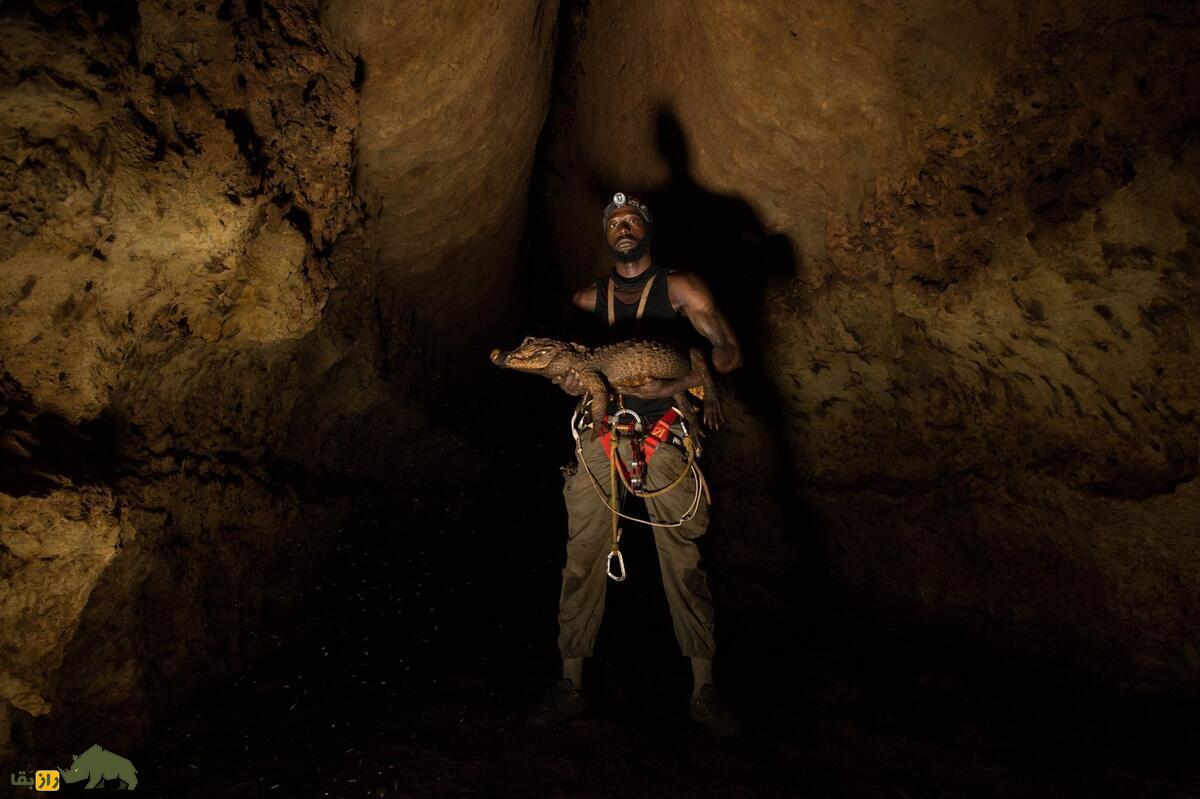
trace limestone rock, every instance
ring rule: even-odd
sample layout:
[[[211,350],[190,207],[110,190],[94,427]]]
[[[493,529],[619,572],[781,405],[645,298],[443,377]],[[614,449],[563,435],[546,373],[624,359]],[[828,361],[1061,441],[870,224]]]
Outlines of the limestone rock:
[[[4,424],[0,465],[0,579],[0,702],[15,706],[14,722],[43,715],[77,722],[120,711],[128,716],[130,737],[165,703],[207,674],[239,667],[247,655],[238,642],[305,579],[334,531],[326,511],[274,484],[265,457],[307,459],[305,446],[279,444],[302,418],[304,385],[319,386],[326,369],[353,367],[366,388],[379,381],[372,352],[352,358],[353,343],[320,327],[335,280],[332,255],[344,233],[360,226],[351,191],[352,138],[358,122],[352,57],[327,45],[313,3],[263,3],[253,15],[243,5],[148,2],[101,12],[51,0],[8,11],[0,19],[0,136],[6,155],[0,162],[0,414]],[[196,603],[220,576],[237,580],[223,592],[234,611],[210,628]],[[305,554],[275,576],[263,572],[301,529],[312,537]],[[355,235],[340,250],[346,280],[360,280],[351,268]],[[326,427],[339,430],[336,412]]]
[[[135,536],[133,529],[121,524],[111,492],[87,488],[80,491],[57,491],[43,498],[13,498],[0,493],[0,513],[6,522],[0,529],[0,617],[5,621],[0,633],[0,696],[19,709],[37,716],[49,712],[52,706],[48,696],[94,586],[125,540]]]
[[[512,276],[517,248],[525,225],[529,179],[537,138],[548,107],[557,3],[534,0],[482,4],[468,0],[438,0],[415,14],[389,0],[331,3],[322,12],[330,31],[364,64],[357,149],[357,184],[372,223],[372,249],[387,288],[437,339],[453,331],[448,350],[493,327],[512,304]]]

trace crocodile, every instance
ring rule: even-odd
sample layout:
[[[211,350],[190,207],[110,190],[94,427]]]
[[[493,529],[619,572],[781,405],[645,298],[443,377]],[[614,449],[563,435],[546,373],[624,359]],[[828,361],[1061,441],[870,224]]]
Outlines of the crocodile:
[[[686,376],[694,369],[701,378],[703,389],[703,417],[706,425],[715,431],[724,420],[712,377],[701,351],[693,348],[685,354],[681,349],[659,341],[646,339],[631,339],[590,349],[582,345],[548,338],[528,337],[516,348],[507,352],[493,350],[489,358],[499,367],[541,375],[559,384],[574,369],[589,396],[592,420],[598,420],[593,427],[593,435],[598,436],[608,431],[607,423],[610,388],[618,392],[623,388],[640,386],[652,379],[674,380]],[[701,435],[699,421],[684,391],[673,396],[676,407],[680,409],[691,430]]]

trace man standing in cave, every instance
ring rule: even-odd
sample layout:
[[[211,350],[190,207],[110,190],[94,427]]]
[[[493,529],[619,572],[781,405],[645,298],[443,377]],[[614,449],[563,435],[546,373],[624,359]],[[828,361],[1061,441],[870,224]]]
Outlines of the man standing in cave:
[[[617,192],[603,212],[604,235],[613,260],[613,272],[574,294],[573,303],[605,325],[611,341],[640,337],[681,343],[689,333],[685,321],[711,344],[711,360],[717,372],[728,373],[742,364],[741,348],[705,283],[692,273],[663,268],[652,258],[652,216],[644,203],[632,195]],[[592,655],[604,607],[607,583],[606,562],[611,543],[611,512],[581,463],[563,488],[569,519],[567,550],[559,607],[559,647],[563,662],[563,676],[532,714],[531,721],[544,725],[564,723],[585,712],[588,703],[581,689],[584,658]],[[695,540],[705,533],[709,517],[703,500],[694,515],[680,526],[653,528],[665,590],[676,636],[684,656],[691,658],[693,677],[690,717],[722,737],[738,733],[735,718],[712,685],[713,606]],[[672,396],[702,383],[696,370],[677,380],[654,380],[636,388],[627,388],[616,400],[638,414],[646,431],[672,407]],[[692,473],[675,490],[645,501],[653,522],[669,522],[683,518],[698,488]],[[647,464],[647,484],[653,487],[668,484],[677,476],[681,461],[664,453]],[[600,442],[589,435],[581,436],[581,454],[593,475],[608,475],[610,463]],[[560,384],[573,397],[585,393],[577,374],[571,373]],[[677,422],[672,432],[683,434]]]

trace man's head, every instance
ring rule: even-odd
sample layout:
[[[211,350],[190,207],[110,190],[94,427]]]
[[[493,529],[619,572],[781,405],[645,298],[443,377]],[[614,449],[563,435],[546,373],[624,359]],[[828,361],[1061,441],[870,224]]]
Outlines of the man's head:
[[[648,208],[640,199],[632,195],[618,192],[604,210],[604,228],[606,241],[614,258],[618,261],[629,263],[638,260],[649,251],[652,240],[652,218]]]

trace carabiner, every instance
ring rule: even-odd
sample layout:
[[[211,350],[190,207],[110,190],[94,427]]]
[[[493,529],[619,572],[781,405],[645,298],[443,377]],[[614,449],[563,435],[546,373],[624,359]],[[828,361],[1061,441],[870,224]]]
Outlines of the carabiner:
[[[606,566],[606,572],[608,577],[616,582],[621,582],[625,580],[627,576],[627,572],[624,564],[623,555],[620,550],[612,550],[608,556]],[[615,555],[620,569],[620,576],[615,575],[612,570],[612,562]]]
[[[623,416],[629,416],[633,418],[633,432],[640,432],[643,427],[643,423],[642,419],[637,413],[630,409],[622,407],[615,412],[609,415],[609,422],[614,430],[618,427],[619,419]]]

